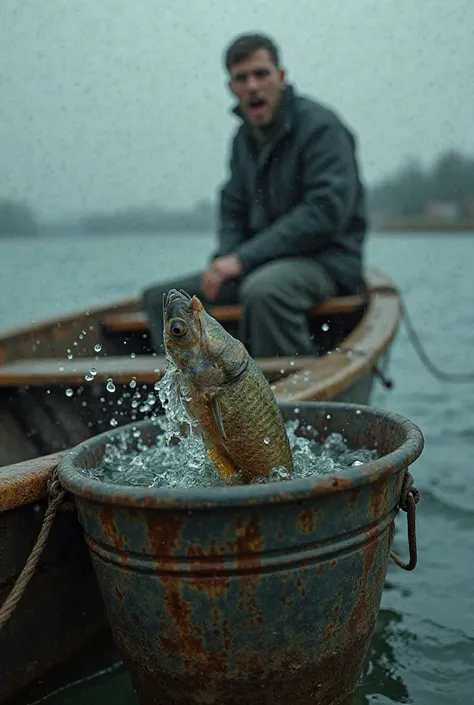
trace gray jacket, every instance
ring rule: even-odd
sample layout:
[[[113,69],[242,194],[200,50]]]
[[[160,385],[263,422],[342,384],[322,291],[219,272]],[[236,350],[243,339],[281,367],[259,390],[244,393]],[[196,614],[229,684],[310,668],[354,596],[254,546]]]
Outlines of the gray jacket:
[[[219,227],[219,255],[234,253],[238,255],[247,273],[273,259],[294,256],[316,257],[339,286],[342,293],[355,293],[361,290],[363,244],[367,226],[365,199],[356,161],[354,137],[333,112],[316,101],[297,95],[290,85],[285,90],[280,116],[274,137],[260,150],[250,128],[243,120],[233,139],[230,162],[230,178],[221,191]],[[242,116],[237,108],[233,112]]]

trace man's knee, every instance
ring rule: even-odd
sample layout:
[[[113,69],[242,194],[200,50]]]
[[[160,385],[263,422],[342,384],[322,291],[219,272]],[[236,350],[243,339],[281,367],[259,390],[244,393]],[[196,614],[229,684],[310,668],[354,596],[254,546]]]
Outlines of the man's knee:
[[[262,266],[247,275],[243,280],[240,287],[240,299],[243,305],[248,305],[258,301],[270,301],[278,298],[279,284],[278,271],[275,271],[274,263],[270,263]]]

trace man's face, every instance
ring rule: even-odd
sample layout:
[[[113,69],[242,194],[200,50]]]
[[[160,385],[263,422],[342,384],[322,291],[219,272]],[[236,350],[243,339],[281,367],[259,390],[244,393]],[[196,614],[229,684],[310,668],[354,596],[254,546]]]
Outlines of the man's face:
[[[281,94],[285,86],[285,72],[275,66],[267,49],[259,49],[243,60],[231,66],[229,88],[239,101],[240,108],[248,120],[257,127],[263,127],[268,125],[272,122],[281,99]]]

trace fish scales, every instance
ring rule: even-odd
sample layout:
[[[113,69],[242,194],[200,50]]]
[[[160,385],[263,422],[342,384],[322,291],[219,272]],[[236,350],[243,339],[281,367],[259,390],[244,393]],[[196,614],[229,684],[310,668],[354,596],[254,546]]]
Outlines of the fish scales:
[[[291,456],[288,446],[286,432],[280,418],[280,412],[268,383],[255,362],[251,360],[247,369],[240,380],[234,384],[230,384],[220,392],[219,396],[223,410],[223,426],[227,437],[224,444],[232,458],[237,460],[241,470],[254,475],[267,475],[273,467],[282,466],[291,471]]]

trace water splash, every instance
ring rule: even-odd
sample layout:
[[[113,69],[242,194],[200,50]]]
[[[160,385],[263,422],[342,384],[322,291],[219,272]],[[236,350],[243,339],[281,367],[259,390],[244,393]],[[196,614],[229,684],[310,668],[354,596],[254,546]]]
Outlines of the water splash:
[[[177,369],[173,364],[169,364],[166,373],[157,385],[158,396],[166,414],[153,417],[153,422],[160,431],[155,442],[150,445],[141,438],[141,430],[136,427],[124,430],[108,443],[100,466],[81,470],[86,476],[102,481],[122,485],[152,487],[173,487],[178,488],[223,486],[240,483],[238,476],[229,481],[223,480],[208,457],[204,443],[198,431],[197,423],[188,413],[181,399],[186,399],[189,392],[185,387]],[[252,484],[257,484],[338,473],[348,468],[363,464],[378,457],[377,449],[350,449],[342,434],[332,433],[322,443],[315,440],[316,432],[297,418],[286,422],[285,426],[290,443],[294,466],[291,475],[284,467],[274,467],[268,478],[255,478]]]
[[[116,389],[115,384],[114,384],[112,379],[110,377],[107,381],[106,388],[108,392],[113,393],[114,393]]]
[[[150,445],[142,440],[140,429],[133,426],[116,435],[106,446],[104,457],[99,467],[84,469],[84,474],[95,479],[121,485],[155,487],[208,487],[239,483],[241,479],[238,475],[228,482],[222,479],[208,456],[204,442],[199,432],[198,422],[189,414],[185,402],[191,397],[185,378],[167,354],[167,367],[162,379],[153,385],[153,391],[144,386],[142,393],[133,377],[128,386],[129,392],[123,392],[123,398],[131,398],[132,422],[136,419],[136,413],[149,414],[159,430],[156,440]],[[299,417],[301,410],[295,406],[294,413],[296,418],[285,423],[293,459],[293,470],[291,474],[283,467],[275,467],[267,478],[255,478],[254,483],[275,482],[339,472],[351,466],[360,465],[379,456],[376,450],[351,450],[342,435],[331,433],[323,443],[315,441],[317,434],[311,427],[303,426]],[[117,390],[113,380],[109,376],[105,389],[112,394]],[[159,399],[164,413],[158,415],[153,410]],[[115,413],[109,420],[110,427],[116,427],[118,423]],[[93,380],[97,373],[96,368],[90,368],[89,375]],[[271,438],[265,437],[263,441],[266,445],[271,444]],[[101,396],[101,402],[105,403],[105,398]],[[331,415],[325,416],[329,422]]]

